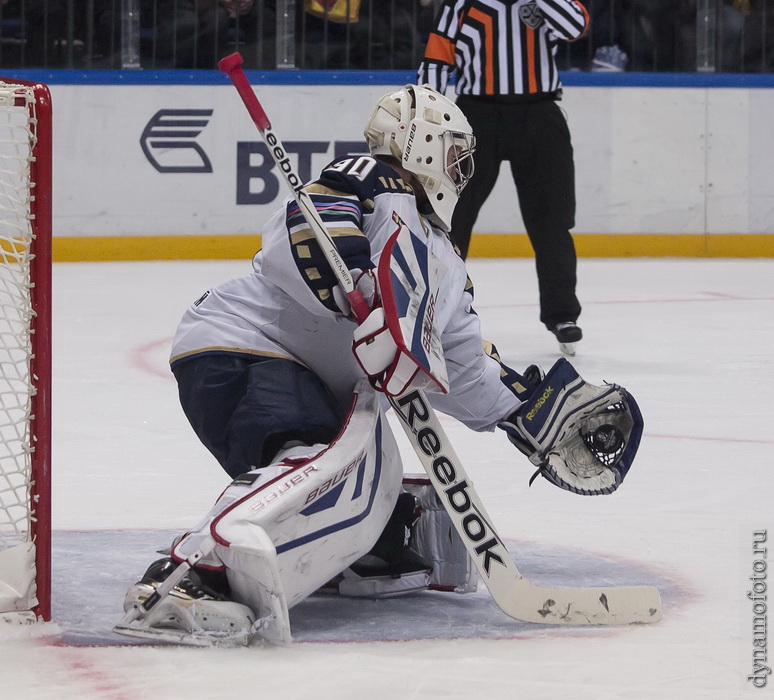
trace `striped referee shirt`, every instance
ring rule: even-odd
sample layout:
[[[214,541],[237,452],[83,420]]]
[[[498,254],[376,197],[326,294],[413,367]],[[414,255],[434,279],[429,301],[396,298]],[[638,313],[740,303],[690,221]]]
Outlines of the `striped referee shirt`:
[[[418,70],[417,84],[428,84],[443,93],[452,78],[456,77],[456,94],[477,95],[525,95],[556,92],[561,86],[555,59],[559,40],[573,41],[584,36],[589,22],[589,16],[584,6],[576,0],[443,0],[437,24],[427,43],[424,58]]]

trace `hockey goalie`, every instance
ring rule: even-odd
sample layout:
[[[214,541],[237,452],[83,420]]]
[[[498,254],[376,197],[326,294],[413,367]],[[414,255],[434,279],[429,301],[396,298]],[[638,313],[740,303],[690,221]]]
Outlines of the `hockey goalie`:
[[[254,256],[252,273],[208,290],[186,310],[174,338],[171,361],[182,407],[196,434],[232,480],[200,523],[182,535],[126,594],[124,617],[114,629],[122,634],[195,645],[291,641],[288,609],[321,588],[343,595],[375,598],[431,589],[465,593],[476,589],[476,568],[428,479],[407,477],[385,414],[389,403],[419,389],[434,408],[478,432],[501,429],[541,476],[557,486],[582,495],[609,494],[622,484],[638,449],[643,420],[631,395],[618,385],[588,385],[564,358],[545,374],[534,364],[521,374],[502,364],[495,347],[483,340],[464,263],[452,246],[447,231],[459,194],[473,174],[474,137],[464,116],[450,100],[426,86],[408,85],[379,99],[364,129],[370,154],[336,159],[305,187],[368,308],[358,321],[294,196],[288,198],[263,229],[263,248]]]

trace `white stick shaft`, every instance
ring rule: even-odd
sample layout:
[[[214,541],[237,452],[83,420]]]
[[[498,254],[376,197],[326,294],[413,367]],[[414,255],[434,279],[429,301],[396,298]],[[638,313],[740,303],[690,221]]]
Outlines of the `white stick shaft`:
[[[223,59],[218,64],[222,72],[226,73],[234,84],[255,124],[262,136],[284,180],[299,206],[332,270],[349,301],[356,319],[361,323],[370,311],[362,295],[356,288],[352,277],[333,240],[307,192],[303,188],[303,183],[295,172],[285,149],[279,138],[275,135],[270,122],[241,67],[242,59],[238,52]]]

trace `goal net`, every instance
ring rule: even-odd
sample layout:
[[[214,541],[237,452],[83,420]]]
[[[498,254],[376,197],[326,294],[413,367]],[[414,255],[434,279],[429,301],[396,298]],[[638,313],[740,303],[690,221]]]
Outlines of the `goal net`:
[[[0,78],[0,622],[24,622],[50,618],[50,437],[51,207],[51,103],[48,89],[44,85]]]

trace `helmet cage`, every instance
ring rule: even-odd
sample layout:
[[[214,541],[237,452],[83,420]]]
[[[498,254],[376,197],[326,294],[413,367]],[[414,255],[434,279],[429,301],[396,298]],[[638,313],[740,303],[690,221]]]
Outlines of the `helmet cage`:
[[[365,134],[371,154],[391,155],[400,160],[402,167],[415,175],[422,186],[435,215],[435,222],[447,230],[450,226],[451,217],[459,195],[473,175],[474,165],[472,156],[475,146],[475,139],[467,119],[453,102],[428,86],[407,85],[397,91],[384,96],[379,101],[365,129]]]
[[[475,169],[473,155],[475,148],[475,137],[471,134],[455,131],[446,131],[442,136],[444,143],[444,150],[446,154],[446,174],[451,180],[455,184],[457,195],[461,193],[474,173]]]

